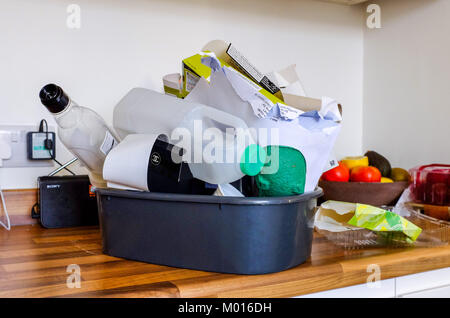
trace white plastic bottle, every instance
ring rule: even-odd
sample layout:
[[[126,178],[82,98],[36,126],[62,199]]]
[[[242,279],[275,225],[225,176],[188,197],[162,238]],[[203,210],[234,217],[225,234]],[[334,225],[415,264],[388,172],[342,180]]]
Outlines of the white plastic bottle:
[[[265,157],[265,151],[255,143],[245,122],[241,119],[230,114],[205,105],[186,101],[143,88],[133,88],[116,106],[114,112],[114,128],[122,139],[131,134],[162,134],[168,137],[169,142],[185,150],[187,154],[182,158],[188,163],[194,177],[209,183],[216,184],[230,183],[239,179],[246,175],[255,175],[259,173],[264,165]]]
[[[77,157],[88,170],[91,183],[97,187],[107,187],[102,175],[103,166],[106,156],[113,147],[118,144],[119,139],[112,130],[110,130],[104,120],[94,111],[88,108],[77,105],[60,87],[54,84],[48,84],[42,88],[39,95],[42,103],[54,116],[55,120],[58,125],[58,135],[61,141],[71,153]]]

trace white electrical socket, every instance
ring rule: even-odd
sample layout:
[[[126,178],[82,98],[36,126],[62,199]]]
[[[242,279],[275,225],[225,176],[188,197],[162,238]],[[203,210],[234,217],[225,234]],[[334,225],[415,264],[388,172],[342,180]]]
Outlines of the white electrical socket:
[[[0,138],[5,138],[9,141],[11,148],[11,155],[9,159],[3,159],[3,168],[20,167],[50,167],[54,166],[53,160],[29,160],[27,154],[27,132],[34,132],[39,130],[38,125],[0,125]],[[54,131],[53,127],[49,126],[49,131]]]
[[[0,130],[0,142],[9,146],[11,143],[11,132],[7,131]],[[4,159],[6,159],[6,155],[1,157]],[[0,153],[1,153],[5,150],[0,149]]]
[[[8,159],[10,158],[12,153],[11,148],[11,136],[10,132],[6,131],[0,131],[0,167],[4,166],[3,165],[3,161],[4,159]]]

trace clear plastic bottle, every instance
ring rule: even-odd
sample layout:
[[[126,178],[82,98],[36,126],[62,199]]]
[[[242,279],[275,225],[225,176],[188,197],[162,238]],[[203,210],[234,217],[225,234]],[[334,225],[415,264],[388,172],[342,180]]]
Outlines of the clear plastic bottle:
[[[97,187],[107,187],[102,175],[103,166],[106,156],[113,147],[118,144],[119,139],[112,130],[111,131],[101,116],[91,109],[77,105],[60,87],[54,84],[48,84],[42,88],[39,95],[42,103],[54,116],[55,120],[58,125],[58,134],[59,138],[69,151],[77,157],[88,170],[91,183]]]
[[[114,128],[122,139],[131,134],[146,134],[165,135],[171,143],[185,150],[186,154],[183,158],[188,164],[194,177],[203,181],[214,184],[221,184],[233,182],[247,175],[254,176],[260,172],[265,162],[265,151],[255,143],[247,126],[243,120],[230,114],[205,105],[186,101],[143,88],[134,88],[117,104],[114,110]],[[189,132],[188,136],[180,133]],[[208,133],[216,133],[211,135],[207,138]],[[212,156],[204,155],[211,152]],[[218,141],[214,144],[210,141]]]

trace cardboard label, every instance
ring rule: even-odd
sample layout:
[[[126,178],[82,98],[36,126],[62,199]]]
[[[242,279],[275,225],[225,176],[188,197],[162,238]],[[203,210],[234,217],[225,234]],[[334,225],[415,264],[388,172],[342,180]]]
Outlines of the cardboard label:
[[[102,144],[100,147],[101,152],[106,155],[118,144],[117,140],[112,135],[109,131],[106,131],[104,139]]]
[[[280,89],[271,81],[270,81],[268,77],[264,75],[251,64],[246,57],[241,54],[235,47],[230,44],[226,52],[243,72],[250,77],[259,84],[265,89],[272,94],[277,93]]]

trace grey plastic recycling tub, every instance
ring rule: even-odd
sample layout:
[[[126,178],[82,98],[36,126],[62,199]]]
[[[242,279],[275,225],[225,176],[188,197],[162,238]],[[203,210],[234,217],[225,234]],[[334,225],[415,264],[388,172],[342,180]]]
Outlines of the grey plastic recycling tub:
[[[314,217],[316,210],[317,198],[322,195],[322,188],[315,191],[297,196],[264,198],[207,196],[141,192],[105,189],[97,189],[98,206],[104,253],[112,256],[162,265],[223,273],[246,274],[261,274],[282,271],[298,265],[306,261],[311,253]]]

